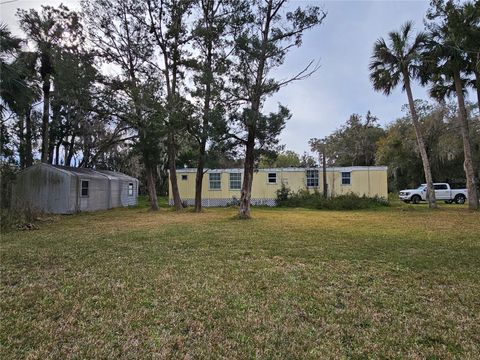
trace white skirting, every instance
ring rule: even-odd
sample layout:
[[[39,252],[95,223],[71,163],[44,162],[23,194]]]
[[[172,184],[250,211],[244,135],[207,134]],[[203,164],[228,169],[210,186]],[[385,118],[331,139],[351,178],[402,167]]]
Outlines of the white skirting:
[[[208,198],[202,198],[202,207],[216,207],[235,206],[239,205],[239,199],[231,198],[216,198],[212,199]],[[276,199],[269,199],[251,198],[251,205],[256,206],[276,206]],[[183,204],[187,206],[193,206],[196,200],[189,198],[191,199],[186,199],[182,199]],[[169,199],[169,205],[173,205],[173,199]]]

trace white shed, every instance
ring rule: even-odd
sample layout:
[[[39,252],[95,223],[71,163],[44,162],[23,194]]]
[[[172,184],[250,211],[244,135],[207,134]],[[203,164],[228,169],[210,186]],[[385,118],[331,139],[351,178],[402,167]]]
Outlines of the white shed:
[[[125,174],[111,171],[103,171],[84,168],[77,168],[52,165],[41,163],[32,166],[22,171],[18,174],[13,187],[12,198],[12,206],[16,208],[23,208],[28,207],[42,212],[61,214],[69,214],[81,211],[89,211],[104,210],[116,207],[136,205],[138,194],[138,180]]]

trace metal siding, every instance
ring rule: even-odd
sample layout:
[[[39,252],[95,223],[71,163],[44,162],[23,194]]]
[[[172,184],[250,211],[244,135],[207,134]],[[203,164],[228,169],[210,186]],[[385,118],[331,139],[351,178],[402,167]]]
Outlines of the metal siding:
[[[80,196],[80,211],[91,211],[104,210],[108,209],[108,198],[110,195],[108,190],[109,186],[109,180],[107,177],[101,178],[96,178],[88,177],[88,175],[80,175],[80,181],[85,180],[89,181],[89,197],[84,197]]]
[[[130,176],[117,172],[105,170],[100,170],[96,172],[108,177],[110,181],[110,207],[128,206],[137,205],[138,189],[138,180]],[[133,195],[131,196],[128,195],[128,184],[133,182]]]
[[[73,175],[71,175],[70,179],[69,204],[69,212],[72,213],[79,211],[78,186],[79,186],[77,176]]]
[[[12,206],[16,208],[23,208],[28,207],[39,211],[51,213],[66,214],[82,211],[89,211],[104,210],[110,207],[125,206],[137,204],[138,188],[138,180],[119,173],[108,175],[87,169],[77,169],[71,170],[67,168],[57,167],[46,164],[37,164],[20,172],[17,176],[12,193]],[[80,180],[89,180],[89,197],[80,197]],[[131,181],[134,185],[134,196],[128,196],[128,185]]]
[[[69,207],[70,181],[71,175],[67,173],[55,170],[54,168],[47,165],[40,164],[31,167],[18,174],[15,184],[15,198],[13,202],[16,208],[21,208],[28,207],[39,211],[51,213],[72,213]]]
[[[113,208],[117,207],[122,206],[121,191],[122,191],[121,186],[121,181],[114,179],[110,179],[110,208]]]
[[[137,196],[137,191],[138,191],[136,182],[132,180],[133,181],[127,181],[123,180],[119,183],[121,183],[120,190],[121,206],[131,206],[136,205],[137,201],[136,202]],[[133,196],[129,196],[128,193],[128,187],[129,183],[133,183]]]
[[[352,193],[359,195],[388,197],[387,180],[387,167],[348,167],[346,168],[327,168],[328,195],[334,196]],[[293,169],[262,169],[254,174],[252,188],[252,204],[264,204],[271,205],[276,196],[276,192],[281,186],[282,182],[293,191],[297,192],[302,189],[306,189],[306,169],[297,168]],[[221,190],[210,190],[208,172],[204,176],[202,187],[202,199],[203,206],[224,206],[240,198],[240,190],[229,190],[229,172],[244,172],[240,169],[213,170],[221,173]],[[178,173],[178,185],[181,198],[189,205],[194,204],[195,192],[195,173],[190,169],[180,169]],[[343,171],[351,172],[351,185],[341,185],[341,175]],[[323,187],[322,169],[318,167],[319,175],[319,187],[315,189],[307,189],[312,192],[316,190],[322,193]],[[267,183],[268,172],[277,172],[277,184],[271,184]],[[172,203],[171,186],[169,181],[169,203]],[[187,180],[182,180],[181,175],[187,175]]]

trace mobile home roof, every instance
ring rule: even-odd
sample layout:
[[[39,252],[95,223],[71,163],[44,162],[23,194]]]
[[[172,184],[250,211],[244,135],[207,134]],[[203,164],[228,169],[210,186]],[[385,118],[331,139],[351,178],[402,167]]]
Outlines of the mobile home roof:
[[[328,172],[340,172],[363,171],[386,171],[388,166],[352,166],[350,167],[329,167],[325,170]],[[290,167],[286,168],[262,168],[255,171],[262,172],[303,172],[307,170],[317,170],[321,171],[323,169],[321,167],[309,168]],[[243,172],[243,168],[229,168],[225,169],[207,169],[207,172],[225,172],[230,173],[239,172]],[[198,170],[195,168],[185,168],[181,169],[177,169],[177,173],[194,173]]]

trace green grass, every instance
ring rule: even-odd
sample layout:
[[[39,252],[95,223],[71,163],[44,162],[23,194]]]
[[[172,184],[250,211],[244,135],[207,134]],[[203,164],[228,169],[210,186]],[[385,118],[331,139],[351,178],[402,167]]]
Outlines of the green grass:
[[[40,230],[4,233],[1,240],[0,359],[126,358],[157,358],[294,359],[305,358],[472,359],[480,357],[480,215],[454,205],[441,205],[439,210],[431,212],[426,207],[395,204],[390,208],[347,212],[294,209],[254,209],[252,221],[234,221],[235,209],[208,209],[199,215],[186,210],[179,213],[164,209],[155,214],[142,207],[60,217],[40,224]]]

